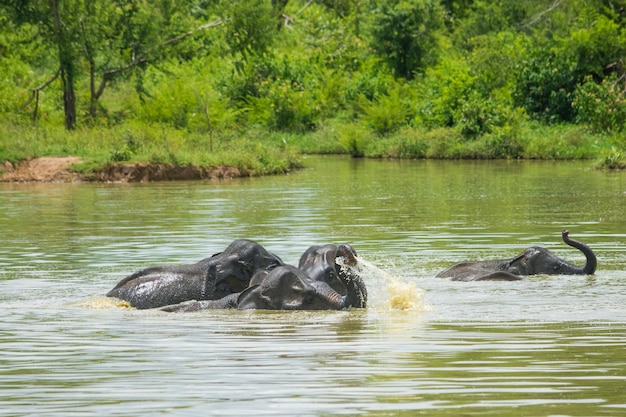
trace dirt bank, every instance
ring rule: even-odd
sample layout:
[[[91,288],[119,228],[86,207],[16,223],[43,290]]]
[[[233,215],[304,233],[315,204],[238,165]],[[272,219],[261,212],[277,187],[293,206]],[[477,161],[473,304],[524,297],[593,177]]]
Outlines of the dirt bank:
[[[81,162],[80,158],[74,157],[43,157],[24,161],[15,165],[7,161],[0,164],[0,182],[76,182],[87,181],[110,182],[139,182],[179,180],[218,179],[250,176],[249,172],[242,172],[237,168],[224,166],[212,167],[180,166],[161,164],[137,163],[120,163],[110,164],[95,172],[83,173],[72,172],[71,166]]]

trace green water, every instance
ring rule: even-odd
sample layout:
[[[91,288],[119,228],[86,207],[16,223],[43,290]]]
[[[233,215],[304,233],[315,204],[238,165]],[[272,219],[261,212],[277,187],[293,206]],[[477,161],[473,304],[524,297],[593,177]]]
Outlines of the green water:
[[[285,176],[227,181],[138,184],[0,184],[0,308],[0,416],[279,415],[320,416],[343,415],[400,416],[426,415],[567,416],[626,415],[626,306],[626,174],[593,170],[588,163],[391,161],[309,158],[308,169]],[[363,272],[370,294],[370,306],[365,310],[318,312],[217,311],[175,315],[115,308],[100,297],[126,275],[149,265],[194,262],[224,249],[234,238],[252,238],[290,263],[296,263],[301,253],[311,244],[350,243],[370,266]],[[434,277],[437,272],[461,260],[512,257],[528,246],[541,245],[572,262],[582,264],[585,256],[559,240],[563,228],[596,250],[599,268],[594,276],[538,276],[515,282],[452,282]],[[389,301],[400,295],[411,296],[414,308],[403,311]],[[390,280],[403,285],[390,289]]]

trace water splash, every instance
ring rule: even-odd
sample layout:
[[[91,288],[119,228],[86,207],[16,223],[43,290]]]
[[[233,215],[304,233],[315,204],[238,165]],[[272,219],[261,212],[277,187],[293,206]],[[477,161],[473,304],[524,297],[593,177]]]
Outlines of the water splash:
[[[359,257],[356,258],[358,262],[355,268],[341,263],[341,258],[337,258],[337,263],[343,268],[350,268],[364,280],[367,286],[368,294],[368,307],[381,311],[402,311],[416,313],[427,311],[428,307],[423,301],[424,291],[413,283],[407,282],[400,277],[395,276],[379,268],[374,264]]]
[[[128,301],[127,301],[112,297],[100,296],[90,296],[74,303],[73,305],[88,309],[98,310],[105,309],[134,309]]]

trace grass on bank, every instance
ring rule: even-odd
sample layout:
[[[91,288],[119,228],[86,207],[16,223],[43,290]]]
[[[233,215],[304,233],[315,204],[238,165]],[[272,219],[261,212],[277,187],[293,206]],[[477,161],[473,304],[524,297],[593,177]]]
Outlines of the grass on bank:
[[[207,167],[232,166],[252,176],[284,173],[303,166],[302,159],[296,151],[283,147],[278,147],[259,140],[255,137],[231,132],[214,135],[187,132],[162,125],[130,124],[131,123],[108,128],[80,128],[69,132],[60,127],[42,126],[27,126],[16,124],[5,124],[0,127],[0,161],[18,162],[27,159],[46,156],[79,156],[84,162],[72,168],[78,172],[91,172],[112,163],[140,162],[184,166],[190,165]]]
[[[46,156],[79,156],[84,162],[74,170],[85,172],[94,171],[111,163],[140,162],[186,166],[191,165],[207,167],[224,165],[233,166],[252,175],[262,175],[282,173],[302,167],[302,154],[347,154],[357,157],[417,159],[507,159],[596,160],[596,165],[603,168],[618,169],[626,167],[626,135],[621,133],[609,135],[594,134],[578,125],[546,125],[526,123],[513,130],[503,128],[476,138],[466,138],[456,128],[439,128],[428,130],[405,127],[383,136],[378,135],[362,124],[351,122],[331,122],[313,132],[301,134],[270,132],[265,130],[223,131],[212,134],[186,131],[159,124],[127,123],[106,128],[102,127],[82,128],[69,132],[61,127],[4,122],[0,122],[0,161],[18,162],[25,159]]]
[[[616,133],[609,135],[592,133],[586,128],[576,125],[554,125],[550,126],[532,123],[525,124],[513,130],[504,128],[479,137],[468,139],[456,128],[438,128],[427,130],[417,128],[405,127],[384,136],[377,135],[362,125],[354,123],[332,125],[330,124],[306,135],[282,135],[282,141],[291,148],[305,154],[347,153],[355,157],[412,159],[529,159],[552,160],[595,160],[598,167],[613,169],[622,168],[626,162],[626,133]]]

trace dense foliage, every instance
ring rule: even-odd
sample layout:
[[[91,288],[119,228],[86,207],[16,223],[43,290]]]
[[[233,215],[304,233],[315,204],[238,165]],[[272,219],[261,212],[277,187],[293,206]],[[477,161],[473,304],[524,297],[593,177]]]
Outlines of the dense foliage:
[[[211,153],[263,146],[307,152],[347,152],[355,156],[424,158],[614,158],[626,150],[626,0],[309,0],[8,0],[0,0],[0,111],[3,121],[0,137],[0,161],[44,154],[82,151],[63,147],[59,128],[81,132],[85,142],[108,131],[108,140],[91,150],[102,160],[162,159],[179,160],[174,143],[185,140],[185,152]],[[154,144],[160,133],[176,141]]]

